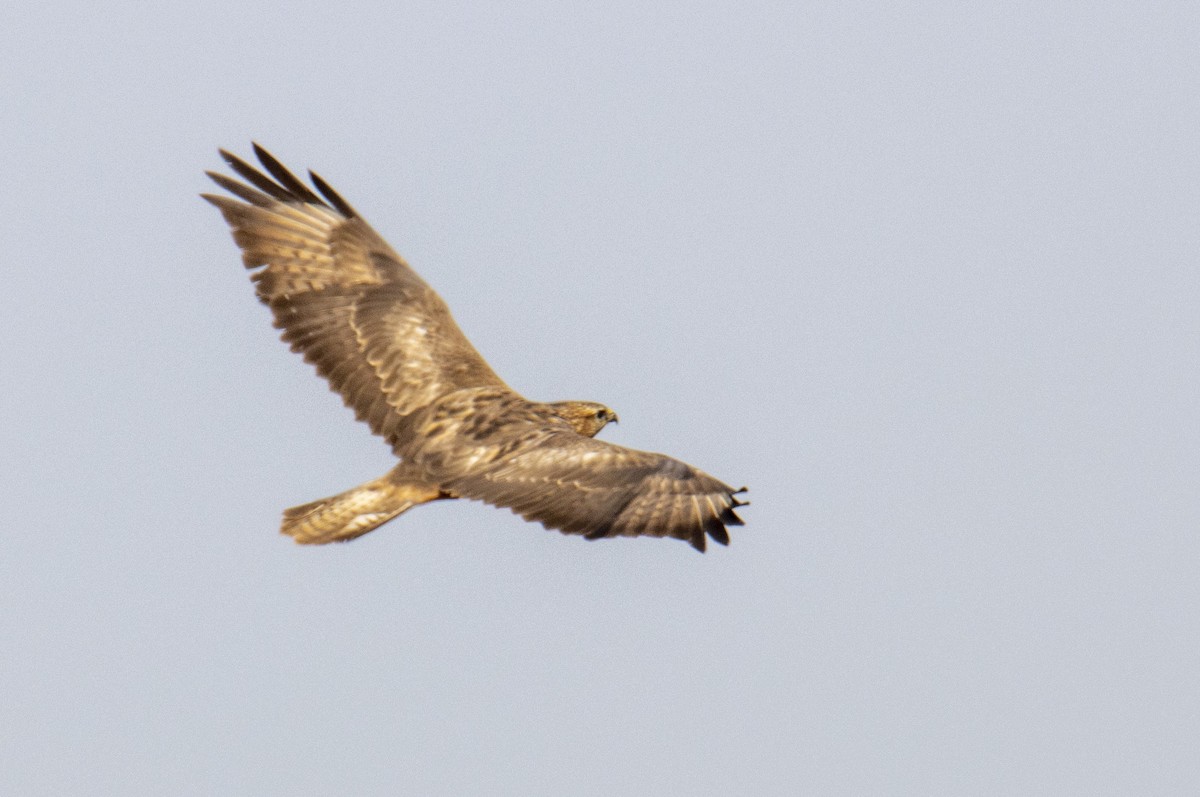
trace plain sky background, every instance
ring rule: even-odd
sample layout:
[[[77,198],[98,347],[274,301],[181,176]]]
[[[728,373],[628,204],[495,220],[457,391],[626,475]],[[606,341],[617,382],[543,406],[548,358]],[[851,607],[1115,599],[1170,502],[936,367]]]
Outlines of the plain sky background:
[[[383,795],[388,794],[1183,794],[1200,790],[1200,12],[1194,4],[571,3],[246,3],[6,3],[0,11],[0,208],[4,286],[0,298],[0,705],[0,792],[7,794]],[[730,483],[750,485],[747,526],[703,557],[671,540],[580,541],[470,502],[424,507],[347,546],[302,549],[276,534],[280,511],[383,474],[392,456],[270,328],[219,214],[199,199],[220,145],[245,154],[254,137],[296,169],[317,169],[441,292],[494,369],[531,399],[600,399],[622,415],[607,440],[678,456]]]

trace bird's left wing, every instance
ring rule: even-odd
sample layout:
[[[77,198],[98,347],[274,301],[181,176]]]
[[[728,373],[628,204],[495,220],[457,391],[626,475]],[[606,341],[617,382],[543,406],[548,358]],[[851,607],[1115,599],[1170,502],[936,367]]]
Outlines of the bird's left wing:
[[[404,442],[402,419],[448,393],[464,388],[504,385],[457,326],[443,300],[409,266],[327,183],[310,171],[315,192],[257,144],[253,148],[266,173],[222,150],[226,162],[245,183],[211,171],[208,176],[233,196],[202,195],[223,213],[255,282],[259,299],[270,308],[284,340],[305,357],[368,425],[395,448]]]

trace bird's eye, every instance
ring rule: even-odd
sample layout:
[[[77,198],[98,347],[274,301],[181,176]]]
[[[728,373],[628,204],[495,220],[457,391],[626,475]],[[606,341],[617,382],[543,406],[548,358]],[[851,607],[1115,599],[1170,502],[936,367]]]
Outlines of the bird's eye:
[[[607,418],[607,411],[602,409],[595,412],[595,417],[600,420]]]

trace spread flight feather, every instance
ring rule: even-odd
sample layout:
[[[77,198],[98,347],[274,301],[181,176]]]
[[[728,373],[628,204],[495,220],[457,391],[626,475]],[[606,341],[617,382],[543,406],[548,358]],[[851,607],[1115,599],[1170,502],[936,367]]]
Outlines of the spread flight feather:
[[[260,298],[271,310],[284,340],[314,366],[359,418],[386,440],[401,463],[384,476],[340,494],[284,511],[282,531],[302,543],[344,541],[363,535],[419,503],[461,497],[505,507],[544,526],[591,539],[643,535],[680,538],[704,552],[707,538],[727,545],[727,525],[743,525],[734,511],[739,491],[682,462],[660,454],[638,451],[593,439],[617,415],[600,403],[576,401],[545,403],[528,401],[506,385],[490,368],[455,323],[445,303],[375,231],[319,175],[309,173],[315,192],[257,144],[253,147],[264,172],[222,149],[223,160],[245,183],[212,171],[209,178],[233,196],[203,194],[225,216]]]

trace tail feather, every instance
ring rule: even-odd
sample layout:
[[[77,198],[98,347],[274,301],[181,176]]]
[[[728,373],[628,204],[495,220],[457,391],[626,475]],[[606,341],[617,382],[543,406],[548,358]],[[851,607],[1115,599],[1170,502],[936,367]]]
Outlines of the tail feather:
[[[349,541],[369,532],[412,507],[415,503],[407,501],[396,507],[388,507],[383,511],[362,511],[351,508],[359,501],[357,496],[348,498],[345,493],[335,496],[284,510],[280,533],[290,536],[299,544],[320,544]]]
[[[330,497],[290,508],[284,511],[281,532],[301,544],[323,544],[349,541],[373,530],[418,504],[446,496],[436,486],[404,479],[401,465],[385,476]]]

